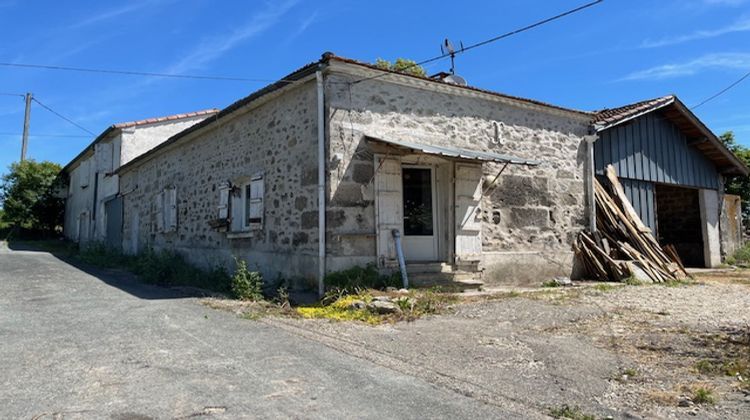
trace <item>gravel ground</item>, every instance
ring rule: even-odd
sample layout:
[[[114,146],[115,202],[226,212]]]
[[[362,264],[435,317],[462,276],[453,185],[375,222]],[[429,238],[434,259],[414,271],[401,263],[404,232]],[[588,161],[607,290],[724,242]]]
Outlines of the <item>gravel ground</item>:
[[[701,360],[728,360],[750,349],[750,270],[698,275],[695,285],[663,286],[572,287],[471,298],[455,307],[453,313],[421,319],[414,322],[373,327],[358,323],[278,318],[261,320],[350,354],[419,377],[489,404],[513,405],[544,412],[567,405],[598,417],[631,418],[684,418],[696,415],[702,418],[747,418],[750,399],[739,387],[744,383],[735,377],[699,374],[694,365]],[[717,399],[716,404],[694,404],[689,398],[698,386],[710,388]]]

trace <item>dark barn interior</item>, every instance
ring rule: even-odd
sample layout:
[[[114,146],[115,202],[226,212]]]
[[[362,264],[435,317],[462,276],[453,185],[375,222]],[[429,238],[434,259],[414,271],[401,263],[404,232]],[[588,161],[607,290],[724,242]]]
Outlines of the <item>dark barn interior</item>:
[[[657,184],[655,188],[657,233],[658,242],[663,246],[673,244],[686,267],[704,267],[705,263],[698,189],[679,187],[669,185]]]

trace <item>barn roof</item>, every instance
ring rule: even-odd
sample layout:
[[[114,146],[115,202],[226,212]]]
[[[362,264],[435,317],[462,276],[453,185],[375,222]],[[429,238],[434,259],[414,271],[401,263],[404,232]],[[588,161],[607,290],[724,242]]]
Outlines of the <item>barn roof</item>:
[[[697,149],[713,162],[720,173],[730,175],[749,175],[750,171],[746,165],[724,145],[722,141],[686,106],[674,95],[667,95],[614,108],[597,111],[594,120],[595,131],[600,132],[630,121],[646,114],[654,112],[660,112],[662,116],[674,124],[688,138],[689,144]]]

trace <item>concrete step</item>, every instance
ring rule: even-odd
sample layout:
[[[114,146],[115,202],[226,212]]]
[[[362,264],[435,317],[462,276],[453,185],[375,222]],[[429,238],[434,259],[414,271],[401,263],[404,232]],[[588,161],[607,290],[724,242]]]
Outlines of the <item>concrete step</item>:
[[[481,288],[483,283],[479,278],[481,273],[463,272],[432,272],[410,273],[409,278],[410,284],[417,287],[433,287],[435,286],[449,288],[454,288],[460,290],[475,290]]]

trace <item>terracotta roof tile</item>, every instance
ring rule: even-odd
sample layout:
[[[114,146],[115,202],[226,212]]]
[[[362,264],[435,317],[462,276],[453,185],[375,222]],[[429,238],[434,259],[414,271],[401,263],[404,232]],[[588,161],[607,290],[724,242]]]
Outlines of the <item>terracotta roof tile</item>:
[[[206,109],[206,110],[177,114],[161,117],[155,117],[139,120],[127,122],[123,122],[114,124],[114,128],[126,128],[163,122],[183,119],[201,116],[217,114],[220,111],[217,109]]]
[[[608,126],[623,120],[661,106],[671,103],[675,98],[674,94],[661,97],[642,101],[615,108],[610,108],[601,110],[595,112],[594,124]]]

